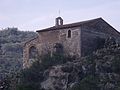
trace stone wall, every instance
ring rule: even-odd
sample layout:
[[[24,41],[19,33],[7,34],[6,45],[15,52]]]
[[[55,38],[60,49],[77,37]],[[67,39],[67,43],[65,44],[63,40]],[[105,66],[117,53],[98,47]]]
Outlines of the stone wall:
[[[109,27],[108,30],[103,27],[99,28],[98,27],[96,28],[97,27],[87,26],[82,26],[81,29],[82,27],[81,34],[81,49],[82,53],[81,51],[82,56],[90,55],[92,52],[97,50],[98,49],[103,47],[106,39],[110,37],[114,37],[119,44],[120,38],[119,34],[115,32],[111,33],[111,31],[115,31],[114,30],[110,30],[109,32]]]
[[[29,55],[29,51],[32,46],[36,47],[37,51],[38,49],[39,55],[40,55],[44,54],[49,53],[52,55],[52,53],[56,51],[55,45],[57,44],[61,44],[63,46],[63,50],[65,54],[70,55],[76,55],[81,56],[81,45],[80,40],[81,42],[80,38],[81,32],[80,27],[73,27],[75,28],[70,28],[58,30],[53,30],[45,32],[39,32],[38,35],[39,33],[38,37],[27,42],[24,47],[23,66],[25,68],[30,66]],[[71,37],[68,38],[68,30],[72,31],[71,32]]]
[[[101,33],[93,32],[92,33],[92,29],[88,28],[90,29],[84,28],[82,28],[81,35],[82,40],[81,38],[82,47],[81,45],[82,51],[81,49],[82,53],[82,56],[85,56],[90,54],[94,51],[97,50],[100,42],[97,40],[100,39],[105,38],[105,35]]]
[[[64,49],[64,53],[66,53],[72,55],[80,55],[80,27],[75,27],[77,28],[70,28],[58,30],[55,30],[51,31],[53,30],[45,32],[40,32],[39,34],[39,38],[41,42],[42,47],[41,48],[41,49],[45,49],[45,47],[43,46],[49,47],[49,51],[50,49],[52,53],[54,50],[53,46],[54,47],[56,43],[58,43],[62,44]],[[71,30],[71,36],[69,39],[68,36],[68,30]],[[44,51],[46,50],[41,50]]]

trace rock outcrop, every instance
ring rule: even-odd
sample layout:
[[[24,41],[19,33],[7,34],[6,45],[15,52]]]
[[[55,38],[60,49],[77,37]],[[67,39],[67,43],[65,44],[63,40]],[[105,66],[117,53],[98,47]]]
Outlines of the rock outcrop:
[[[80,90],[82,84],[82,90],[119,90],[120,88],[120,52],[120,48],[119,46],[115,46],[107,49],[105,48],[97,51],[93,53],[93,55],[82,58],[80,60],[76,60],[71,62],[68,62],[65,64],[54,66],[53,67],[48,69],[44,72],[44,76],[45,78],[43,82],[41,84],[42,88],[43,88],[46,90]],[[77,87],[78,89],[73,89]],[[88,88],[89,89],[84,89],[84,88]],[[87,84],[88,86],[85,85]],[[90,86],[92,85],[93,87]]]

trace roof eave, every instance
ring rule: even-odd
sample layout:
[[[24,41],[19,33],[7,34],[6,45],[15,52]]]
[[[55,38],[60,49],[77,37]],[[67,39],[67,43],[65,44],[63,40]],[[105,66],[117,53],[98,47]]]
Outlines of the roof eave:
[[[95,20],[102,19],[103,20],[101,17],[100,18],[92,19],[93,20],[88,20],[80,22],[68,24],[56,26],[51,27],[44,29],[38,30],[35,32],[43,32],[53,30],[65,29],[66,28],[78,27],[82,25],[90,22]]]

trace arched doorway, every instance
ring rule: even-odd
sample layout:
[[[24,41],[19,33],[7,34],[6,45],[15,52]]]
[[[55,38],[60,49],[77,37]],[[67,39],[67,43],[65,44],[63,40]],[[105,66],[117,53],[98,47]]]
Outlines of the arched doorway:
[[[55,53],[58,54],[63,54],[63,45],[60,43],[55,43],[54,50]]]
[[[38,59],[38,51],[36,47],[35,46],[31,46],[29,49],[29,63],[31,64]]]

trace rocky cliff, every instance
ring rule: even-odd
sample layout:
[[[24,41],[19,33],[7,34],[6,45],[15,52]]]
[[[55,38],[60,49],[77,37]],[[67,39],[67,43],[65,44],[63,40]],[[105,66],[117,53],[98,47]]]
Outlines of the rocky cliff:
[[[24,70],[22,74],[21,80],[21,84],[17,86],[21,87],[18,89],[19,90],[61,90],[120,90],[120,46],[116,44],[109,47],[105,47],[102,49],[100,49],[88,56],[80,58],[72,57],[65,57],[61,56],[57,57],[46,56],[42,59],[40,59],[32,65],[31,68]],[[40,62],[39,61],[40,60],[41,61],[42,60],[42,63]],[[22,87],[23,89],[19,89]]]
[[[106,48],[99,50],[95,52],[90,56],[85,57],[80,59],[74,60],[75,61],[65,63],[65,64],[54,66],[51,68],[45,71],[44,75],[45,79],[41,84],[42,88],[43,88],[46,90],[120,90],[120,47],[113,46],[115,47]]]

